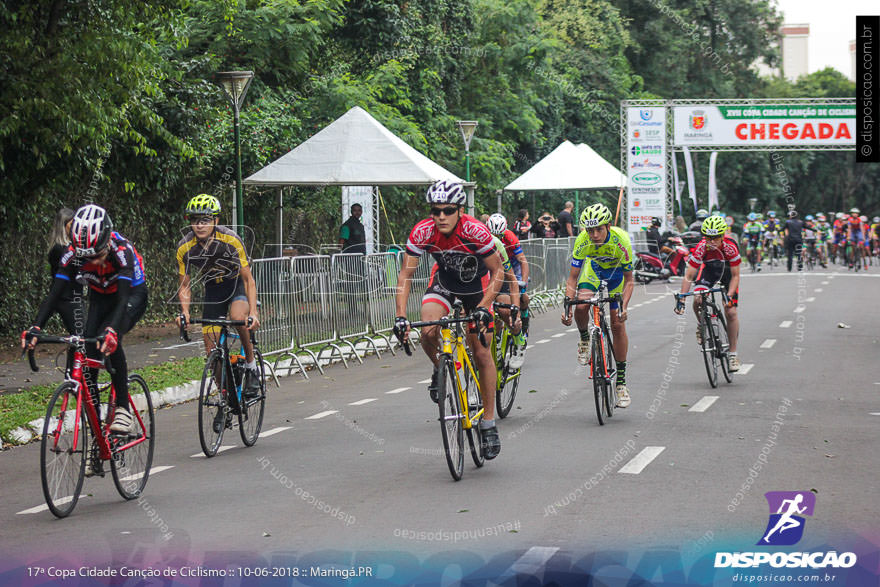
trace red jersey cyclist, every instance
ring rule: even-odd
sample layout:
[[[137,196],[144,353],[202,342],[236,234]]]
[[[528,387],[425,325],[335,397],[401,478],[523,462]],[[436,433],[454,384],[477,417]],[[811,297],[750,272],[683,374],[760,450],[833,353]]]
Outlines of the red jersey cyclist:
[[[727,288],[727,295],[729,300],[725,306],[729,344],[729,370],[734,373],[740,369],[740,362],[737,356],[738,322],[737,311],[741,261],[738,249],[734,241],[724,236],[728,227],[723,218],[712,215],[704,221],[701,227],[703,238],[688,258],[688,265],[682,282],[681,293],[686,293],[690,290],[691,284],[695,284],[694,292],[698,293],[710,289],[720,280],[721,286]],[[702,344],[702,326],[699,322],[701,298],[694,295],[693,309],[698,318],[697,337],[698,344]],[[677,297],[675,312],[680,315],[685,312],[685,302]]]
[[[490,337],[493,326],[491,307],[503,281],[502,259],[496,251],[493,238],[487,227],[477,219],[464,213],[461,208],[465,201],[465,193],[461,184],[440,180],[427,190],[426,199],[431,206],[431,217],[416,224],[410,234],[398,279],[395,332],[400,337],[408,336],[410,325],[405,316],[412,277],[419,264],[420,257],[426,253],[432,255],[436,262],[421,304],[421,320],[426,321],[438,320],[449,313],[455,300],[461,300],[465,311],[473,315],[475,319],[470,325],[467,342],[479,372],[480,387],[485,411],[480,425],[483,441],[482,451],[486,459],[494,459],[500,452],[501,445],[494,419],[497,376],[495,364],[489,348],[483,346],[478,339],[478,328],[485,329]],[[436,367],[438,361],[439,341],[439,327],[433,326],[422,329],[422,348]],[[432,400],[438,402],[438,391],[435,371],[429,390]]]
[[[90,289],[88,314],[83,334],[89,339],[103,334],[104,340],[99,350],[94,344],[86,345],[86,355],[97,360],[100,351],[115,370],[112,378],[117,404],[110,430],[122,434],[131,430],[132,418],[129,408],[128,375],[126,358],[122,345],[122,338],[142,317],[147,307],[148,297],[142,259],[130,242],[113,229],[112,223],[104,208],[90,204],[77,209],[71,227],[71,243],[61,257],[49,294],[31,328],[22,335],[24,347],[26,336],[40,331],[49,318],[50,310],[71,281],[87,284]],[[90,455],[86,468],[86,475],[100,474],[100,460],[94,461]],[[94,369],[87,369],[85,375],[90,387],[97,385]],[[29,340],[31,349],[35,342]]]
[[[492,234],[498,238],[503,244],[519,287],[522,324],[522,336],[517,335],[515,339],[517,346],[511,359],[511,367],[518,368],[523,364],[529,325],[529,312],[528,305],[529,299],[526,290],[529,279],[529,267],[519,239],[513,231],[509,230],[506,218],[501,213],[495,213],[489,217],[486,224]],[[505,281],[498,295],[503,296],[509,295],[509,285]],[[509,303],[502,299],[501,303]]]

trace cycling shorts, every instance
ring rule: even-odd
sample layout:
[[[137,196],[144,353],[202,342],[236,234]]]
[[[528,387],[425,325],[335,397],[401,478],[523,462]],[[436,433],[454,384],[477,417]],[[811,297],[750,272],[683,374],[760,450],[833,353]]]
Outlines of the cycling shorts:
[[[851,242],[859,243],[863,243],[865,239],[861,232],[853,232],[851,236],[848,237],[848,241]]]
[[[485,290],[489,286],[490,273],[485,275],[479,280],[482,287],[479,291],[474,291],[466,293],[453,293],[442,285],[439,280],[438,274],[435,270],[431,275],[431,279],[420,304],[434,303],[439,304],[444,307],[447,314],[452,311],[452,307],[456,299],[461,300],[465,314],[469,314],[475,310],[483,299]],[[476,333],[476,325],[473,323],[469,323],[469,332]],[[494,323],[490,322],[488,329],[490,333],[493,329]],[[492,313],[492,308],[487,309]]]
[[[520,263],[511,261],[511,263],[514,274],[518,282],[522,283],[522,266]],[[499,292],[499,296],[501,294],[510,295],[510,290],[509,283],[505,282]],[[528,285],[528,281],[525,285],[520,285],[520,293],[521,295],[526,293]]]
[[[838,245],[842,244],[844,242],[845,236],[843,233],[835,233],[834,236],[833,240],[833,244]]]
[[[753,249],[762,250],[763,248],[760,238],[753,238],[749,237],[746,244],[748,249]]]
[[[624,272],[621,267],[616,267],[605,269],[600,267],[590,259],[586,259],[581,271],[577,286],[578,289],[587,289],[594,292],[598,291],[601,281],[607,281],[608,295],[620,294],[623,290],[623,282]],[[618,309],[619,305],[617,302],[610,302],[610,309]]]
[[[731,277],[731,273],[727,263],[710,261],[703,264],[694,282],[694,293],[699,293],[712,288],[715,284],[720,282],[720,285],[725,288],[729,288]],[[729,296],[733,307],[737,307],[739,290],[738,289]]]
[[[205,289],[202,318],[207,319],[220,319],[228,316],[228,310],[229,306],[232,302],[242,300],[247,302],[247,298],[242,280],[237,279],[216,283],[205,283]],[[207,325],[203,325],[202,332],[213,332],[217,330],[218,326]]]

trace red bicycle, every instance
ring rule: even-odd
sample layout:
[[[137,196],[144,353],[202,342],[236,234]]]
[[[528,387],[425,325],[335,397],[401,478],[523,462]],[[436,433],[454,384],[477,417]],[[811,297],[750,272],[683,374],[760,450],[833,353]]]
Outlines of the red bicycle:
[[[86,462],[90,456],[94,474],[104,477],[103,462],[109,461],[115,486],[124,499],[130,500],[140,496],[148,479],[153,455],[155,439],[152,401],[148,386],[139,374],[129,375],[129,408],[133,418],[131,429],[126,433],[111,432],[110,427],[116,410],[115,391],[112,383],[105,384],[95,391],[90,389],[85,379],[84,368],[105,369],[112,375],[112,368],[103,361],[86,358],[83,345],[90,343],[102,344],[103,337],[91,338],[35,334],[38,343],[54,343],[65,344],[75,349],[71,369],[66,373],[65,380],[54,392],[49,402],[42,429],[40,462],[42,487],[47,506],[56,517],[63,518],[70,514],[78,501],[85,476]],[[32,371],[38,370],[32,349],[27,352]],[[106,405],[100,403],[101,393],[108,393]],[[103,418],[98,414],[101,409],[106,410]]]

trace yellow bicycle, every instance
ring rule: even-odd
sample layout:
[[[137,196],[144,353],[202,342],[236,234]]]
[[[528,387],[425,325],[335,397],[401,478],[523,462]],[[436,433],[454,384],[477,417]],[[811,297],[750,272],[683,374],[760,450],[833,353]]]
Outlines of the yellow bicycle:
[[[470,316],[461,317],[461,303],[457,301],[453,308],[453,315],[434,321],[411,322],[411,328],[440,325],[441,351],[435,369],[438,392],[439,419],[447,463],[453,479],[457,481],[461,479],[464,466],[464,437],[466,433],[472,458],[477,467],[482,467],[484,463],[482,451],[482,432],[479,427],[484,411],[477,373],[466,349],[462,324],[472,321]],[[407,356],[412,354],[409,339],[400,339]],[[482,333],[479,340],[486,345]]]

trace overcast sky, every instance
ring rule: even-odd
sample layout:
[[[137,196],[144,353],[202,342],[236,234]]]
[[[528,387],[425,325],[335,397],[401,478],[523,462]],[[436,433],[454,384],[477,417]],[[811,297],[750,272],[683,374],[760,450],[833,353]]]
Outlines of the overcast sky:
[[[779,11],[783,13],[785,24],[797,24],[806,23],[810,24],[808,63],[810,73],[831,66],[847,76],[851,77],[851,62],[849,52],[849,42],[855,38],[855,15],[872,15],[880,14],[880,0],[776,0]]]

